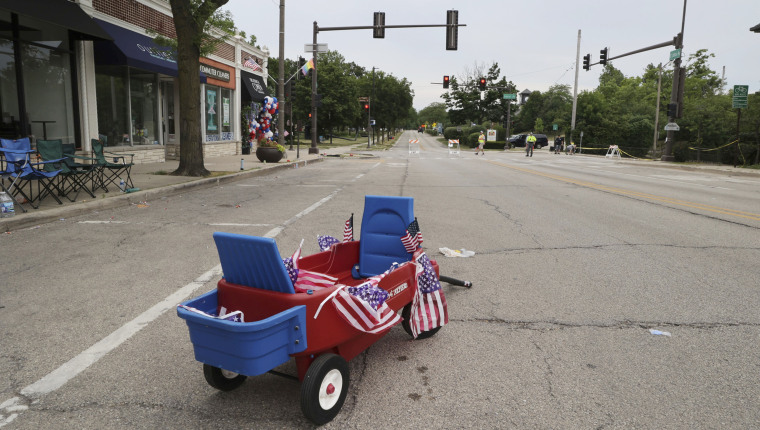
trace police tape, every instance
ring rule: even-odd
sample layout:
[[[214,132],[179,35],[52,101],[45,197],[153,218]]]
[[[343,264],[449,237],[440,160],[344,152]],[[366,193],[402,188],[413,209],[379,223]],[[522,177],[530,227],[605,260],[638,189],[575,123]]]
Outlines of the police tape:
[[[708,149],[700,148],[688,147],[688,149],[693,150],[705,152],[708,152],[718,150],[731,145],[740,141],[737,138],[735,141],[731,142],[719,147]]]

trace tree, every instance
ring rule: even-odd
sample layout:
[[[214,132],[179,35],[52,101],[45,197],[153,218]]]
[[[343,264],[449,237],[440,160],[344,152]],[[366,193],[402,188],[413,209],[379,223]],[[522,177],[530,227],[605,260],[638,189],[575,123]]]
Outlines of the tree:
[[[435,102],[430,104],[426,107],[419,111],[418,116],[420,123],[442,123],[447,126],[449,122],[448,115],[446,108],[446,104],[441,102]]]
[[[219,8],[227,4],[229,0],[170,0],[176,35],[176,48],[179,73],[178,80],[180,112],[180,155],[179,166],[171,175],[190,176],[206,176],[210,174],[204,165],[200,123],[201,111],[198,96],[200,92],[199,71],[199,60],[203,53],[213,49],[215,43],[219,42],[224,38],[212,35],[211,26],[228,33],[234,30],[229,13],[215,15]]]

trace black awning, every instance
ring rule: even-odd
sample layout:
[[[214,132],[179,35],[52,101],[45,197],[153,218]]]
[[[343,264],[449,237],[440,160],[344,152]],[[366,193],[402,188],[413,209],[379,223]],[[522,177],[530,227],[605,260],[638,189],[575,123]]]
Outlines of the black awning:
[[[760,33],[760,24],[759,24],[755,26],[750,28],[750,31],[758,33]]]
[[[88,40],[112,40],[108,33],[98,26],[94,19],[85,13],[78,5],[67,0],[36,0],[32,1],[6,0],[0,0],[0,8],[9,10],[15,13],[43,21],[48,23],[67,28],[71,31],[74,38]]]
[[[246,89],[252,101],[258,102],[262,102],[268,94],[267,88],[263,78],[257,75],[241,70],[241,80]]]

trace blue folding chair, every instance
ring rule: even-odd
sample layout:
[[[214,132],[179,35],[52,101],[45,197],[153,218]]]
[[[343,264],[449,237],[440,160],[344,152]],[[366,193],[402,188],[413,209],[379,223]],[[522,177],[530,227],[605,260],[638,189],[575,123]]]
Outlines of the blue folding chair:
[[[62,170],[54,170],[49,172],[36,168],[46,163],[31,163],[31,156],[35,151],[31,149],[29,138],[23,138],[18,140],[0,139],[0,144],[5,155],[6,163],[2,176],[12,178],[12,183],[10,188],[11,194],[16,202],[15,196],[20,195],[35,209],[39,208],[39,204],[48,195],[52,196],[59,205],[63,203],[57,196],[62,194],[57,178]],[[24,187],[16,184],[16,182],[26,182],[29,186],[28,194],[24,191]],[[33,193],[33,183],[37,183],[37,195]],[[59,158],[50,162],[61,162]]]

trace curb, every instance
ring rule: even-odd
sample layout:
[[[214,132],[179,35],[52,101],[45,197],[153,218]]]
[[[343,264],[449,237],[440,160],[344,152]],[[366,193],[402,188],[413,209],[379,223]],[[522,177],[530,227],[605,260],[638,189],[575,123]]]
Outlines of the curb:
[[[182,183],[124,194],[119,193],[113,196],[77,204],[73,202],[70,206],[58,207],[37,212],[33,208],[24,214],[0,220],[0,232],[10,232],[14,230],[19,230],[59,220],[92,212],[126,206],[150,199],[154,200],[159,198],[173,196],[192,189],[199,189],[213,187],[253,177],[266,175],[283,169],[303,167],[310,163],[320,162],[324,159],[320,157],[312,160],[304,160],[274,165],[269,167],[210,178],[193,179]]]

